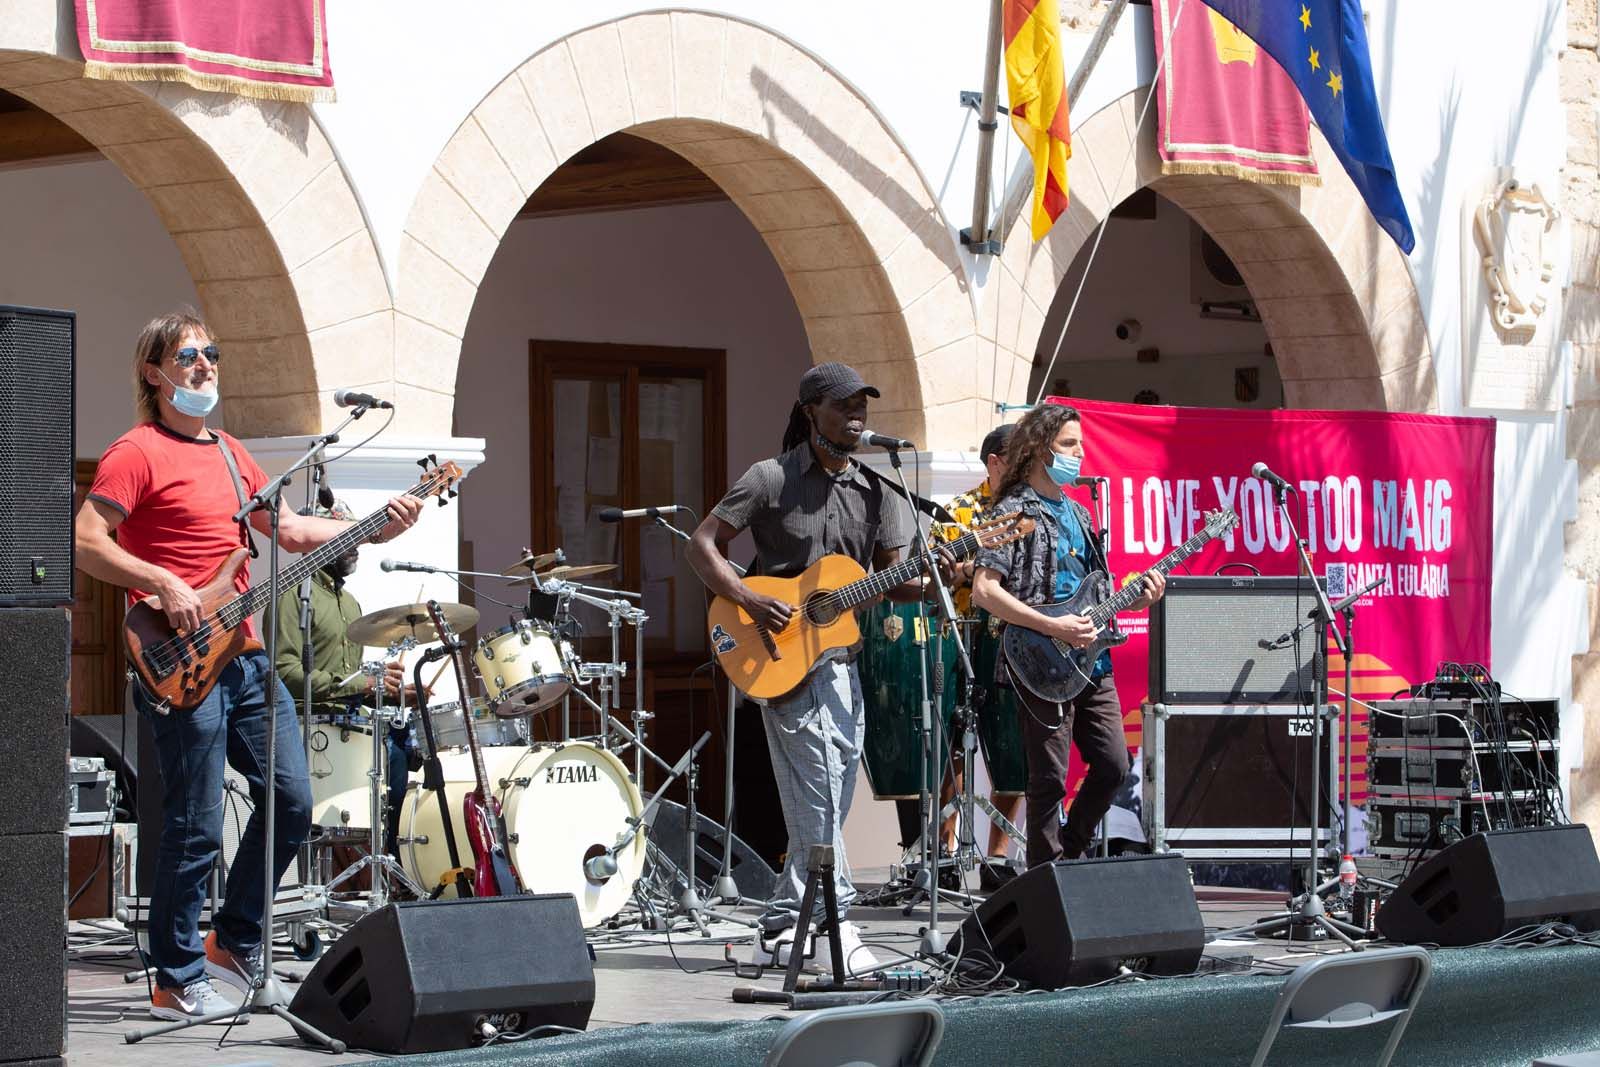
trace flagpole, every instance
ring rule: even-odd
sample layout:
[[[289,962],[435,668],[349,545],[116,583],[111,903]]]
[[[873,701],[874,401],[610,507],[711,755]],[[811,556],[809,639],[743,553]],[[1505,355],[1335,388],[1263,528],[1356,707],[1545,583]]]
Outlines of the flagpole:
[[[1002,32],[1002,14],[1003,0],[991,0],[982,95],[979,107],[979,130],[977,170],[973,198],[972,227],[961,234],[962,241],[975,255],[998,254],[1000,245],[989,240],[988,223],[994,137],[997,126],[997,102]]]
[[[1116,28],[1129,0],[1114,0],[1090,42],[1088,48],[1068,84],[1067,95],[1069,106],[1075,104]],[[994,232],[1004,235],[1019,217],[1032,191],[1032,174],[1030,169],[1012,183],[997,216]],[[980,182],[985,182],[985,196],[987,196],[987,162],[982,162],[984,170],[980,172]],[[975,222],[974,231],[979,227]]]

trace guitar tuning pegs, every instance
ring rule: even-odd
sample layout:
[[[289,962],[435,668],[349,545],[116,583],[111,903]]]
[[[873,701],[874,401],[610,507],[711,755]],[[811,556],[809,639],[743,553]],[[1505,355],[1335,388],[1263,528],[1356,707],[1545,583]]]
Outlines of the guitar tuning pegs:
[[[446,491],[449,498],[455,498],[459,495],[459,491],[453,488]]]
[[[442,507],[447,505],[447,501],[443,496],[436,498],[437,505]]]
[[[438,466],[438,460],[436,454],[431,453],[428,455],[429,465],[432,466]]]
[[[428,469],[428,459],[425,457],[416,461],[418,466],[424,470]]]

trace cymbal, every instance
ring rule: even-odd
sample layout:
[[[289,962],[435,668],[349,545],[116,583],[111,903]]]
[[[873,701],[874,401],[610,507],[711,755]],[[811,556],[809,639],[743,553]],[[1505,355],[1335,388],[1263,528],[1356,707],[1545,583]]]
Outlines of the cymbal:
[[[590,565],[559,565],[536,575],[541,582],[548,580],[562,580],[571,581],[606,573],[618,569],[618,564],[592,564]],[[527,584],[533,580],[523,576],[514,580],[511,584]]]
[[[367,646],[382,647],[409,636],[419,643],[429,643],[440,639],[426,605],[418,603],[391,607],[367,613],[347,625],[346,634],[350,640]],[[474,607],[452,602],[444,602],[439,605],[446,623],[458,633],[471,629],[479,619],[479,612]]]
[[[523,557],[510,567],[504,569],[501,573],[508,573],[515,568],[522,568],[532,571],[539,571],[564,562],[565,556],[563,550],[559,549],[549,552],[535,554],[525,548]]]

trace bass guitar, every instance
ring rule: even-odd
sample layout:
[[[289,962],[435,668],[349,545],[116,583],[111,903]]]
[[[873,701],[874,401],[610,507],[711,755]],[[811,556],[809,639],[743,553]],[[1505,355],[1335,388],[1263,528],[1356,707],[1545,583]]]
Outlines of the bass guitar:
[[[1092,667],[1104,650],[1124,644],[1129,637],[1111,626],[1119,612],[1127,609],[1143,595],[1143,573],[1113,593],[1107,575],[1097,570],[1087,574],[1073,595],[1065,601],[1038,605],[1035,610],[1052,617],[1079,615],[1089,618],[1096,628],[1096,638],[1086,648],[1073,648],[1064,641],[1018,625],[1007,625],[1002,638],[1002,650],[1013,679],[1043,700],[1053,702],[1070,701],[1090,683]],[[1233,529],[1239,523],[1236,514],[1227,508],[1206,513],[1206,525],[1149,569],[1164,576],[1214,539]]]
[[[718,595],[707,612],[711,647],[725,673],[739,690],[754,699],[775,700],[797,689],[820,657],[830,650],[855,647],[862,639],[853,609],[922,573],[924,561],[920,554],[884,570],[868,574],[853,558],[837,554],[824,556],[794,578],[758,576],[743,580],[755,592],[782,600],[795,608],[788,625],[776,633],[755,622],[745,609]],[[940,546],[960,560],[982,547],[994,547],[1025,537],[1034,527],[1033,520],[1016,512],[974,526],[965,535]]]
[[[471,709],[470,689],[464,663],[463,642],[453,630],[437,602],[430,600],[427,605],[429,614],[454,667],[464,711],[462,718],[475,775],[475,788],[463,798],[463,814],[467,836],[473,855],[472,895],[476,897],[512,895],[524,892],[520,880],[510,860],[506,830],[499,801],[489,786],[489,780],[476,734],[475,717]]]
[[[242,623],[266,605],[272,594],[269,586],[261,583],[239,594],[234,578],[247,559],[249,550],[243,546],[234,550],[196,591],[201,601],[201,625],[180,636],[161,609],[159,597],[149,596],[128,608],[123,627],[128,662],[162,709],[190,710],[199,705],[211,691],[224,668],[241,654],[263,649],[261,641],[246,636]],[[317,570],[374,537],[389,523],[387,508],[376,511],[313,550],[280,569],[280,589],[292,588]],[[438,463],[432,456],[419,462],[426,471],[421,481],[406,492],[419,498],[438,497],[441,507],[463,474],[455,462]]]

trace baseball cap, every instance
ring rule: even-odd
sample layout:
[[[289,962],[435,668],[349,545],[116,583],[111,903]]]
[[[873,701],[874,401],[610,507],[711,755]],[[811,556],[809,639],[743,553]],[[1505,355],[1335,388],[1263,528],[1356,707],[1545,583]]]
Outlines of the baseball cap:
[[[980,462],[986,461],[991,455],[997,455],[1005,452],[1009,438],[1015,429],[1015,424],[1003,424],[994,428],[985,436],[980,447]]]
[[[838,362],[826,362],[813,366],[804,373],[799,383],[798,396],[799,403],[808,404],[826,398],[841,399],[863,391],[870,397],[878,398],[882,395],[877,389],[866,383],[852,367]]]

